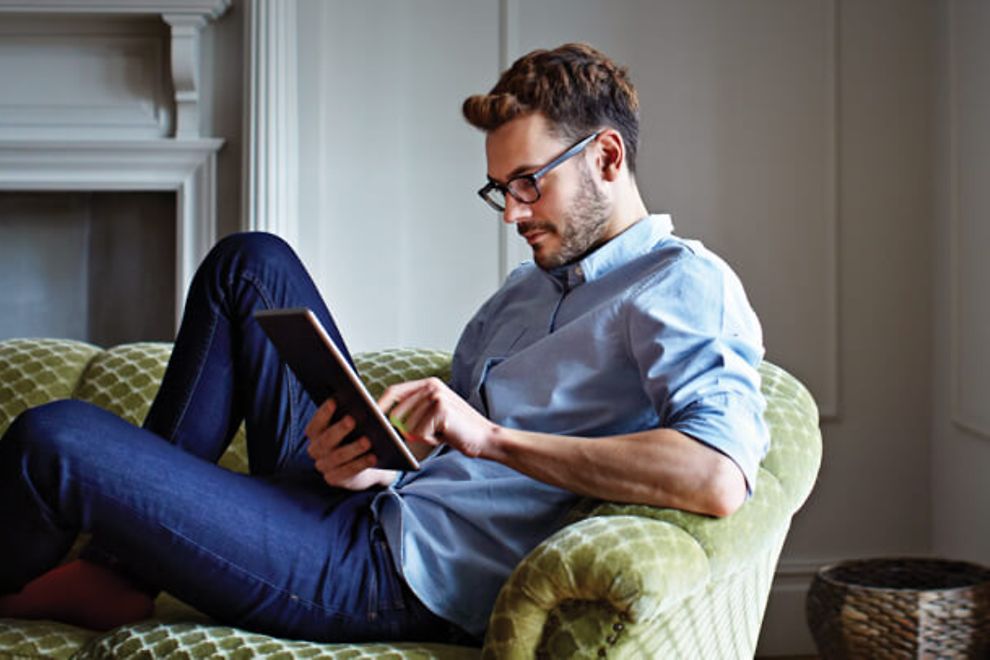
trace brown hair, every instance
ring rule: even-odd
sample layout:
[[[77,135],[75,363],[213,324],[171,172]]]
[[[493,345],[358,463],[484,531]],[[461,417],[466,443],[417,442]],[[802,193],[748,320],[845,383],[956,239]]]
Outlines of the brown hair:
[[[604,54],[587,44],[569,43],[552,50],[535,50],[521,57],[503,74],[489,93],[474,95],[464,101],[462,111],[468,123],[488,133],[517,117],[533,112],[541,112],[549,119],[556,134],[562,138],[577,140],[604,126],[617,130],[623,138],[629,170],[634,173],[639,131],[638,96],[625,68],[618,65]]]

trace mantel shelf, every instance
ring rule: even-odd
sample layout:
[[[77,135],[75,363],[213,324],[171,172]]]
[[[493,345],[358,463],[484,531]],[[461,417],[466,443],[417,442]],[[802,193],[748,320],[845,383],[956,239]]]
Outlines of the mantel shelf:
[[[0,189],[11,190],[177,190],[198,169],[213,158],[223,145],[224,140],[216,138],[193,139],[83,140],[26,140],[0,139]]]
[[[225,12],[230,5],[231,0],[0,0],[0,12],[19,13],[102,14],[191,14],[210,19],[216,18]]]

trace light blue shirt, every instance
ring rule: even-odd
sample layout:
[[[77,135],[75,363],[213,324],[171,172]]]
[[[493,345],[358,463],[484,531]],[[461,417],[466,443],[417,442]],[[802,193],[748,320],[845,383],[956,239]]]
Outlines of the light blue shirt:
[[[598,437],[665,427],[680,431],[726,454],[740,466],[751,489],[769,441],[757,367],[763,356],[761,328],[737,277],[725,263],[698,243],[673,236],[669,215],[648,216],[580,261],[547,273],[529,262],[517,268],[467,325],[453,356],[451,387],[490,420],[507,427],[558,434]],[[499,589],[522,557],[556,530],[578,498],[573,493],[540,482],[500,464],[442,448],[423,462],[421,471],[405,473],[372,504],[407,583],[429,609],[479,637],[483,633]]]

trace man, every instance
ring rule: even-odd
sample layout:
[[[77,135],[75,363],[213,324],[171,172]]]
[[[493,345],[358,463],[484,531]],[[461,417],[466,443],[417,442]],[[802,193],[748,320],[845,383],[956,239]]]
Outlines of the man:
[[[530,244],[535,262],[518,268],[468,324],[456,348],[450,385],[431,379],[388,387],[379,404],[404,423],[423,469],[402,474],[376,468],[367,440],[340,444],[355,426],[350,416],[331,424],[336,402],[311,402],[279,360],[250,315],[259,308],[309,306],[343,347],[331,316],[295,256],[276,238],[254,235],[228,237],[213,250],[196,275],[168,371],[142,430],[79,402],[61,402],[24,413],[0,444],[0,528],[15,531],[11,560],[0,563],[0,592],[22,592],[0,599],[0,614],[76,616],[59,596],[68,583],[84,593],[79,609],[97,593],[133,594],[121,573],[167,590],[224,622],[272,633],[321,640],[480,638],[500,585],[523,556],[558,527],[579,495],[727,516],[744,503],[768,444],[756,366],[762,356],[760,327],[731,269],[699,244],[672,237],[669,217],[648,215],[635,179],[639,102],[624,70],[589,46],[573,44],[527,54],[506,71],[490,93],[469,98],[463,108],[468,121],[486,132],[488,183],[478,192]],[[246,417],[252,476],[234,475],[213,466],[242,419]],[[49,573],[81,527],[95,532],[87,559]],[[109,613],[104,625],[142,614],[140,597],[131,611]]]

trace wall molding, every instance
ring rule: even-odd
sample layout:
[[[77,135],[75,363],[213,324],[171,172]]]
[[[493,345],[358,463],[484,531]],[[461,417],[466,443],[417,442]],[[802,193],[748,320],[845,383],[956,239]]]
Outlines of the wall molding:
[[[823,567],[837,562],[842,560],[837,559],[787,558],[782,558],[778,563],[775,573],[775,579],[792,580],[800,580],[811,579]]]
[[[43,57],[46,49],[53,48],[71,51],[77,56],[84,53],[108,62],[118,57],[121,66],[140,67],[142,87],[131,90],[135,97],[125,102],[112,102],[94,97],[99,90],[112,94],[121,90],[106,86],[100,89],[94,81],[90,99],[53,98],[45,103],[20,103],[17,97],[0,99],[0,138],[18,139],[36,136],[47,138],[69,138],[78,136],[83,129],[89,138],[122,137],[141,139],[166,137],[169,133],[172,113],[164,72],[164,48],[160,38],[154,35],[96,34],[85,31],[72,32],[64,31],[45,35],[3,30],[0,35],[9,44],[13,39],[23,51],[22,57],[33,54]]]
[[[839,122],[841,56],[839,41],[840,6],[836,0],[827,0],[826,10],[827,20],[825,28],[826,48],[826,60],[825,79],[828,103],[825,132],[826,150],[824,215],[826,219],[826,292],[825,305],[827,318],[831,319],[825,352],[827,356],[826,373],[826,391],[819,395],[820,420],[824,422],[836,422],[840,419],[842,404],[841,371],[841,305],[840,242],[840,142],[841,136]]]
[[[197,266],[216,240],[216,154],[224,143],[221,139],[161,140],[112,140],[92,141],[70,140],[0,140],[0,190],[21,191],[139,191],[143,190],[172,191],[176,192],[176,328],[181,315],[186,291]]]
[[[295,247],[298,240],[298,106],[296,45],[297,41],[297,10],[295,0],[248,0],[245,4],[245,151],[243,181],[244,197],[243,227],[247,230],[260,230],[277,234]]]
[[[969,418],[963,410],[961,374],[962,370],[961,328],[962,300],[960,267],[962,222],[960,213],[959,148],[958,128],[959,124],[958,83],[955,29],[956,19],[955,2],[946,2],[948,21],[947,39],[948,95],[948,190],[949,224],[950,333],[950,412],[952,423],[960,430],[984,439],[990,439],[990,428]]]

